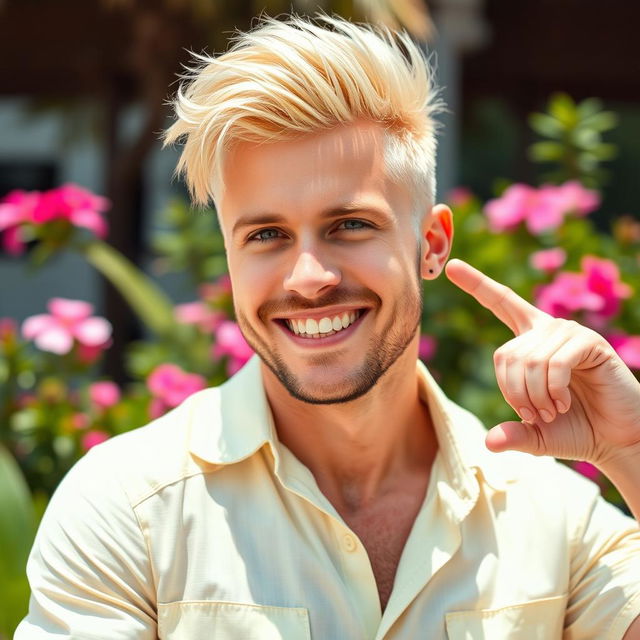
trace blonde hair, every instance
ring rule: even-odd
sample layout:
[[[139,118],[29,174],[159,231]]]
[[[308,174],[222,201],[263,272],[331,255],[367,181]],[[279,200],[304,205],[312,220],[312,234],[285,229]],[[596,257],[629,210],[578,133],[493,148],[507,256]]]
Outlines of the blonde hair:
[[[176,169],[177,175],[184,174],[194,204],[206,205],[223,187],[222,172],[225,152],[237,141],[263,143],[293,139],[303,134],[325,130],[360,119],[377,122],[385,126],[385,161],[390,177],[414,190],[419,202],[432,204],[435,194],[436,124],[432,116],[441,106],[428,62],[407,33],[395,34],[384,28],[353,24],[343,19],[321,15],[313,21],[293,16],[284,21],[265,17],[252,31],[238,34],[229,50],[217,58],[193,54],[198,63],[185,77],[173,103],[177,119],[165,133],[165,145],[184,140],[184,147]]]

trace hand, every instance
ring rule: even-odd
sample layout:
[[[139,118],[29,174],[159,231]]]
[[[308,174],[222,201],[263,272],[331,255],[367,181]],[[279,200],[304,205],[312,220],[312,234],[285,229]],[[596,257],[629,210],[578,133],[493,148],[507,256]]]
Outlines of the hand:
[[[446,273],[451,282],[472,296],[512,330],[516,337],[497,349],[494,358],[497,382],[505,399],[521,418],[523,422],[504,422],[489,431],[486,441],[488,448],[494,451],[513,449],[537,455],[548,455],[568,459],[586,460],[601,468],[632,451],[640,457],[640,384],[606,340],[599,334],[573,321],[554,318],[531,305],[507,287],[493,280],[461,260],[451,260],[446,266]]]

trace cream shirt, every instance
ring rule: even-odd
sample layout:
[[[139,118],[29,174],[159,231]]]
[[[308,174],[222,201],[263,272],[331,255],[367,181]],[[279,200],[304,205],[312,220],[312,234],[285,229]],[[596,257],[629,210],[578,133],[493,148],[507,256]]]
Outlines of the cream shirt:
[[[223,386],[197,393],[175,410],[143,428],[121,435],[91,450],[68,474],[52,499],[38,533],[28,566],[32,595],[29,614],[19,627],[14,640],[61,639],[307,640],[524,639],[619,639],[640,611],[640,532],[636,523],[602,500],[594,485],[553,460],[514,454],[491,454],[484,446],[484,429],[473,416],[447,399],[421,364],[418,369],[423,399],[429,404],[439,444],[426,497],[406,544],[386,610],[382,614],[374,577],[365,549],[318,488],[313,476],[278,439],[262,384],[258,358]]]

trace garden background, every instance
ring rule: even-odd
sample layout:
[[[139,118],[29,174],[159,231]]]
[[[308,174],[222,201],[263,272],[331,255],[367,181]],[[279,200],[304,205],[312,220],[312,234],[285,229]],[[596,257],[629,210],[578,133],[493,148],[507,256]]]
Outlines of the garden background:
[[[289,2],[189,0],[0,0],[0,603],[0,638],[8,638],[26,609],[29,594],[23,569],[39,518],[62,475],[88,448],[164,413],[194,390],[223,381],[252,355],[234,321],[229,283],[214,211],[190,210],[183,185],[171,179],[179,150],[160,149],[159,134],[169,121],[166,103],[189,50],[221,51],[233,28],[245,29],[262,10],[273,16],[289,8]],[[636,176],[640,150],[640,100],[634,30],[640,19],[640,4],[611,0],[606,6],[594,0],[351,0],[322,2],[322,9],[356,19],[403,26],[437,55],[437,75],[450,112],[442,116],[438,173],[439,197],[454,208],[456,228],[454,256],[462,257],[554,315],[578,319],[605,335],[634,372],[640,370],[640,201]],[[497,391],[492,364],[492,351],[510,337],[507,329],[443,279],[426,284],[421,355],[451,397],[479,415],[489,426],[513,416]],[[589,464],[569,463],[599,483],[606,498],[624,508],[617,492]],[[293,4],[300,13],[314,13],[319,3],[301,0]]]

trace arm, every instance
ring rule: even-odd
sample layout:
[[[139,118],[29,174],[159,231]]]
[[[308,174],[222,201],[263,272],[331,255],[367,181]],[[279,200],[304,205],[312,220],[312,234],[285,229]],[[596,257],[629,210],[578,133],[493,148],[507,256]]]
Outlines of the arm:
[[[28,615],[18,627],[13,640],[32,640],[50,638],[83,639],[156,639],[155,588],[144,538],[131,507],[114,473],[97,450],[92,450],[68,474],[52,498],[41,524],[28,563],[27,571],[32,591]]]

